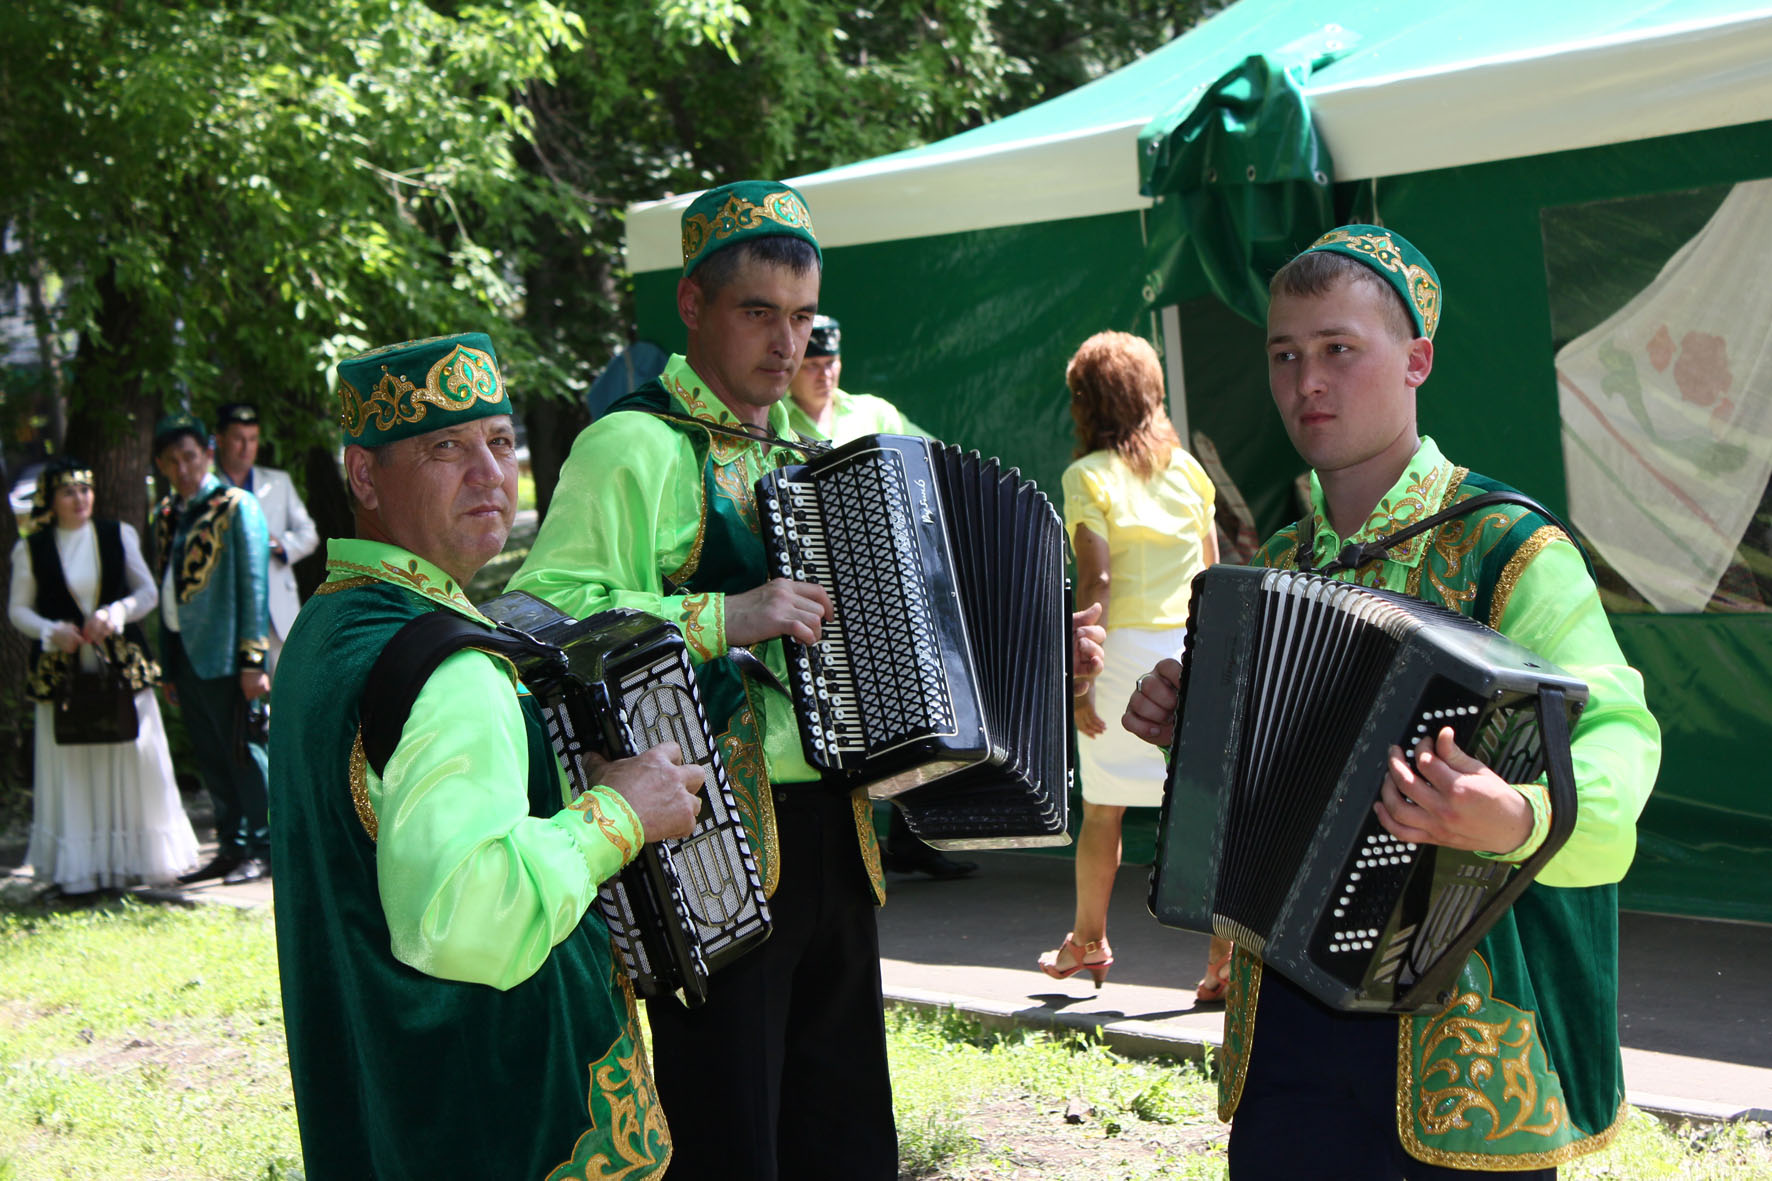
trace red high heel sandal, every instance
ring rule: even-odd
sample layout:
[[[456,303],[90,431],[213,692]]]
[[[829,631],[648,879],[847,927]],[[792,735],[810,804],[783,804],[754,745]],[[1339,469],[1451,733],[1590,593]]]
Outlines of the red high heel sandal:
[[[1045,974],[1054,979],[1067,979],[1081,970],[1087,969],[1097,989],[1101,988],[1114,961],[1112,951],[1106,939],[1077,943],[1072,932],[1067,934],[1060,948],[1042,954],[1037,964]]]

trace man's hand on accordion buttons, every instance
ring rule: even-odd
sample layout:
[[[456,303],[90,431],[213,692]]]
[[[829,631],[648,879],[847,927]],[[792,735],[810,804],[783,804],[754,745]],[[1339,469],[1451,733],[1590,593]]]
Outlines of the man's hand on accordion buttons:
[[[1166,748],[1171,744],[1180,688],[1181,664],[1172,658],[1161,661],[1148,673],[1139,678],[1122,720],[1123,727],[1129,732],[1154,745]]]
[[[1388,770],[1375,811],[1386,830],[1401,840],[1504,855],[1520,847],[1532,833],[1534,819],[1531,805],[1523,793],[1457,746],[1450,727],[1442,727],[1430,749],[1427,743],[1418,748],[1413,770],[1399,748],[1391,747]]]
[[[1072,615],[1073,667],[1073,695],[1079,697],[1086,693],[1094,679],[1103,671],[1106,631],[1099,623],[1102,612],[1102,604],[1098,602]]]
[[[639,817],[646,842],[689,836],[701,805],[700,792],[705,774],[699,765],[683,763],[680,749],[675,742],[663,742],[638,756],[606,762],[593,755],[584,759],[588,779],[616,791]]]
[[[779,636],[789,636],[805,644],[818,643],[823,623],[834,618],[834,610],[826,591],[818,585],[783,579],[773,579],[750,591],[728,595],[725,600],[725,628],[728,645],[747,646]]]

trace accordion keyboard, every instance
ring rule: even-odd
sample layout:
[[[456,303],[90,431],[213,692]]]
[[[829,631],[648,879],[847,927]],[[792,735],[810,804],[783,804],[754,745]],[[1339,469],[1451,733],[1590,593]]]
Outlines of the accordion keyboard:
[[[866,752],[866,735],[855,704],[860,697],[841,615],[825,623],[818,645],[785,645],[791,678],[799,687],[796,697],[803,705],[804,719],[816,749],[832,766],[841,767],[846,759],[860,758]],[[776,575],[827,587],[835,585],[829,544],[817,506],[817,488],[809,482],[784,481],[779,485],[785,503],[771,499],[761,505],[768,527],[786,544],[780,547]]]

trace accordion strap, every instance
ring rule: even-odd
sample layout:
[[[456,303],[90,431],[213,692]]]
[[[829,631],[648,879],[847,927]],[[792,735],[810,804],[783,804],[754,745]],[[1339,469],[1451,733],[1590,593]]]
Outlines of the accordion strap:
[[[1384,556],[1390,549],[1449,521],[1495,504],[1514,504],[1522,506],[1553,524],[1565,534],[1581,555],[1591,577],[1595,576],[1591,558],[1577,540],[1574,532],[1562,519],[1531,497],[1515,491],[1495,491],[1477,495],[1413,523],[1387,536],[1363,543],[1349,542],[1335,559],[1319,569],[1300,564],[1300,571],[1326,576],[1353,569]]]
[[[547,662],[565,671],[565,656],[559,648],[534,638],[516,628],[502,623],[494,630],[449,610],[435,609],[408,622],[393,635],[371,669],[362,689],[360,717],[363,749],[369,765],[380,777],[399,740],[417,697],[436,668],[452,654],[470,648],[515,661],[519,657]]]
[[[710,432],[750,442],[762,442],[770,446],[798,451],[809,458],[831,451],[832,443],[803,436],[792,440],[761,427],[743,429],[731,427],[668,411],[648,410],[642,412],[664,420],[700,428]]]

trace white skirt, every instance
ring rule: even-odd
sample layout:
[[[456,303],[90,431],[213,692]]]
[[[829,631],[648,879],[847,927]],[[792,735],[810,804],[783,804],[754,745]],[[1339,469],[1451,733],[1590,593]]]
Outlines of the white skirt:
[[[53,882],[69,893],[137,883],[165,884],[197,865],[198,843],[178,793],[164,727],[154,691],[150,687],[134,694],[140,729],[135,742],[63,746],[55,743],[53,711],[47,703],[36,704],[34,806],[27,860],[38,882]]]
[[[1096,710],[1106,725],[1106,731],[1095,738],[1078,733],[1078,759],[1083,798],[1091,804],[1120,806],[1159,806],[1166,774],[1163,750],[1126,731],[1120,723],[1138,678],[1166,658],[1179,658],[1187,628],[1155,629],[1120,627],[1109,629],[1104,647],[1104,670],[1095,683]]]

